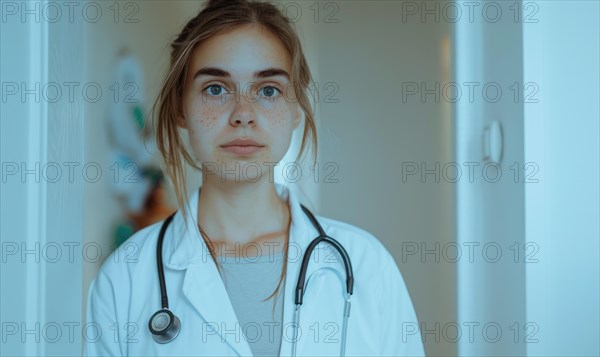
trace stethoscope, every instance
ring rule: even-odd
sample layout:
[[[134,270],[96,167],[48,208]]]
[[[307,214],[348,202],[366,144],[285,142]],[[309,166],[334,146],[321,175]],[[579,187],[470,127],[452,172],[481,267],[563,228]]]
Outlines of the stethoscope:
[[[296,352],[298,333],[298,327],[300,319],[300,308],[302,304],[306,286],[305,284],[306,274],[310,258],[314,249],[319,243],[324,242],[328,243],[334,247],[340,254],[344,263],[346,274],[346,288],[341,346],[340,356],[345,356],[346,339],[348,319],[350,315],[350,298],[353,293],[353,287],[354,283],[353,272],[350,259],[346,251],[340,243],[327,235],[313,214],[304,206],[300,205],[303,210],[319,233],[319,236],[312,241],[308,246],[303,258],[298,280],[295,291],[295,307],[293,328],[294,333],[292,341],[292,356],[296,356]],[[180,319],[169,310],[168,299],[165,283],[163,263],[162,262],[162,249],[165,231],[176,213],[174,213],[166,219],[160,230],[157,246],[157,262],[158,272],[161,294],[162,309],[153,314],[149,321],[149,329],[155,341],[162,344],[170,342],[176,338],[180,332],[181,326]]]

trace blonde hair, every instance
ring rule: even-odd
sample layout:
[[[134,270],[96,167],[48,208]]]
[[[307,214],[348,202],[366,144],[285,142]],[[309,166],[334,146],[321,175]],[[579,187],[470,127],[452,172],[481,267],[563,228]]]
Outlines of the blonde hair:
[[[171,44],[170,66],[152,110],[155,124],[157,147],[163,159],[166,173],[173,185],[178,202],[185,220],[186,216],[184,201],[188,197],[186,188],[185,163],[201,171],[184,144],[176,123],[177,117],[182,114],[182,100],[185,81],[192,54],[197,45],[218,33],[232,29],[241,25],[258,24],[267,28],[280,40],[292,59],[291,80],[296,99],[305,115],[305,125],[299,154],[295,161],[300,160],[308,146],[308,140],[312,138],[313,162],[317,159],[317,132],[313,110],[309,96],[308,89],[313,80],[297,34],[290,20],[279,11],[273,4],[246,0],[228,0],[216,1],[212,0],[197,15],[187,23],[181,32]],[[288,253],[288,241],[284,247],[284,265],[281,277],[277,288],[266,300],[277,293],[286,274]],[[209,238],[203,233],[203,238],[218,269],[219,265],[213,245]],[[158,105],[158,117],[154,116],[156,105]]]

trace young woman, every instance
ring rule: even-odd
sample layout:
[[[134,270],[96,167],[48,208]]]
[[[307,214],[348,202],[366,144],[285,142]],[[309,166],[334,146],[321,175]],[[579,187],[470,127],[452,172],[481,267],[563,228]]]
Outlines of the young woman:
[[[313,214],[301,204],[291,188],[273,182],[273,169],[289,148],[293,132],[304,121],[301,155],[311,138],[316,158],[316,126],[307,91],[311,78],[297,35],[289,22],[272,4],[244,1],[211,1],[184,29],[172,45],[171,66],[158,99],[157,141],[181,208],[171,217],[137,232],[107,259],[89,290],[85,355],[178,356],[339,356],[424,356],[415,313],[401,274],[391,255],[373,235],[352,225]],[[189,195],[185,191],[184,161],[202,172],[202,184]],[[180,132],[188,134],[191,153],[184,147]]]

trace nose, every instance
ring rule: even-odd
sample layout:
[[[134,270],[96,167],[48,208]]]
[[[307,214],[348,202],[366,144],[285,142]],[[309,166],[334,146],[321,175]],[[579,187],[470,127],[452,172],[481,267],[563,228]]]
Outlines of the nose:
[[[235,110],[230,117],[230,125],[235,126],[252,126],[256,124],[256,118],[251,103],[247,102],[246,98],[240,98],[236,104]]]

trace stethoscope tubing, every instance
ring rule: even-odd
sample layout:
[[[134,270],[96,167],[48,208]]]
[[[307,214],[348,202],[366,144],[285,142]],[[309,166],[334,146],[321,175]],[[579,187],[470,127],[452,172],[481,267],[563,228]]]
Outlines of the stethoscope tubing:
[[[337,241],[331,237],[327,236],[325,232],[313,214],[304,205],[300,205],[302,209],[317,230],[319,234],[308,246],[303,258],[296,286],[295,293],[294,328],[294,337],[292,341],[292,356],[296,356],[298,327],[300,315],[300,311],[303,301],[303,297],[306,290],[306,275],[311,256],[313,251],[318,244],[323,242],[327,243],[336,249],[342,258],[346,274],[346,288],[342,335],[340,356],[345,356],[346,339],[348,319],[350,315],[350,297],[353,293],[354,281],[353,271],[350,258],[343,246]],[[149,327],[154,339],[159,343],[167,343],[173,340],[178,335],[181,325],[179,320],[169,309],[168,297],[167,292],[164,274],[164,267],[162,257],[162,250],[166,229],[173,219],[176,213],[176,211],[166,219],[161,227],[157,244],[156,257],[161,296],[161,303],[162,309],[155,313],[151,318],[149,322]],[[172,315],[173,323],[169,325],[166,331],[157,332],[153,327],[153,320],[160,312],[166,310],[171,317]],[[175,329],[178,331],[168,331],[168,329]]]

